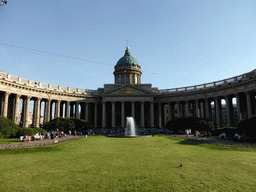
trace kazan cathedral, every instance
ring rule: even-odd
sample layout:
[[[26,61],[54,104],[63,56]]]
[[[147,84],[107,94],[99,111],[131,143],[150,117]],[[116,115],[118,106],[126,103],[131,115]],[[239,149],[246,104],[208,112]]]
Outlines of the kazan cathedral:
[[[168,121],[178,117],[185,117],[190,116],[206,118],[215,121],[220,126],[234,126],[242,120],[248,118],[256,113],[256,70],[229,78],[213,82],[185,87],[173,88],[160,90],[157,88],[153,88],[151,84],[141,84],[141,67],[134,57],[132,57],[129,49],[127,46],[124,56],[120,58],[114,68],[114,84],[105,84],[103,88],[99,88],[96,90],[89,90],[49,84],[19,77],[2,72],[0,72],[0,115],[5,116],[21,126],[26,127],[36,127],[56,117],[72,117],[84,119],[90,123],[96,128],[123,128],[126,124],[126,117],[133,117],[139,127],[143,128],[164,127]]]

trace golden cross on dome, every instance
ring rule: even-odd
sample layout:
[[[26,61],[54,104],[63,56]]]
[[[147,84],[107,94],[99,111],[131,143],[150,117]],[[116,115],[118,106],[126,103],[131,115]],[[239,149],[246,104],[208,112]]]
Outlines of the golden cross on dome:
[[[127,45],[126,50],[129,50],[128,43],[128,39],[127,41]]]

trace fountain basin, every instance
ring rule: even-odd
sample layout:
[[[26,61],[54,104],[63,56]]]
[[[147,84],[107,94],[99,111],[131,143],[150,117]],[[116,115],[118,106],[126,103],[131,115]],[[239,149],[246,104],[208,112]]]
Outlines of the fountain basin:
[[[118,134],[110,134],[107,136],[112,137],[123,137],[128,138],[126,137],[130,138],[145,137],[152,137],[152,135],[132,135]]]

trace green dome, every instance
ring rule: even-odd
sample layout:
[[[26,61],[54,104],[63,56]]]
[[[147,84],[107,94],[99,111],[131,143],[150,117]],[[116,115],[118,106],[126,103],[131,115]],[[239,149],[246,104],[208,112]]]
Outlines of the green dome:
[[[125,53],[123,57],[118,60],[117,65],[128,64],[134,64],[139,65],[136,59],[133,57],[131,55],[128,46],[125,51]]]

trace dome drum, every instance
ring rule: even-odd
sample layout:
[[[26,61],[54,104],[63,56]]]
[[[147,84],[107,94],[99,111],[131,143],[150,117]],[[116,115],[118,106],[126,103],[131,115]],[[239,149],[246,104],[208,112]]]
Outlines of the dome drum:
[[[115,78],[115,84],[140,84],[141,82],[141,76],[142,72],[140,70],[141,68],[136,59],[131,56],[129,49],[129,47],[127,47],[125,51],[125,53],[123,57],[119,59],[116,65],[115,66],[115,70],[113,74],[114,74]]]

